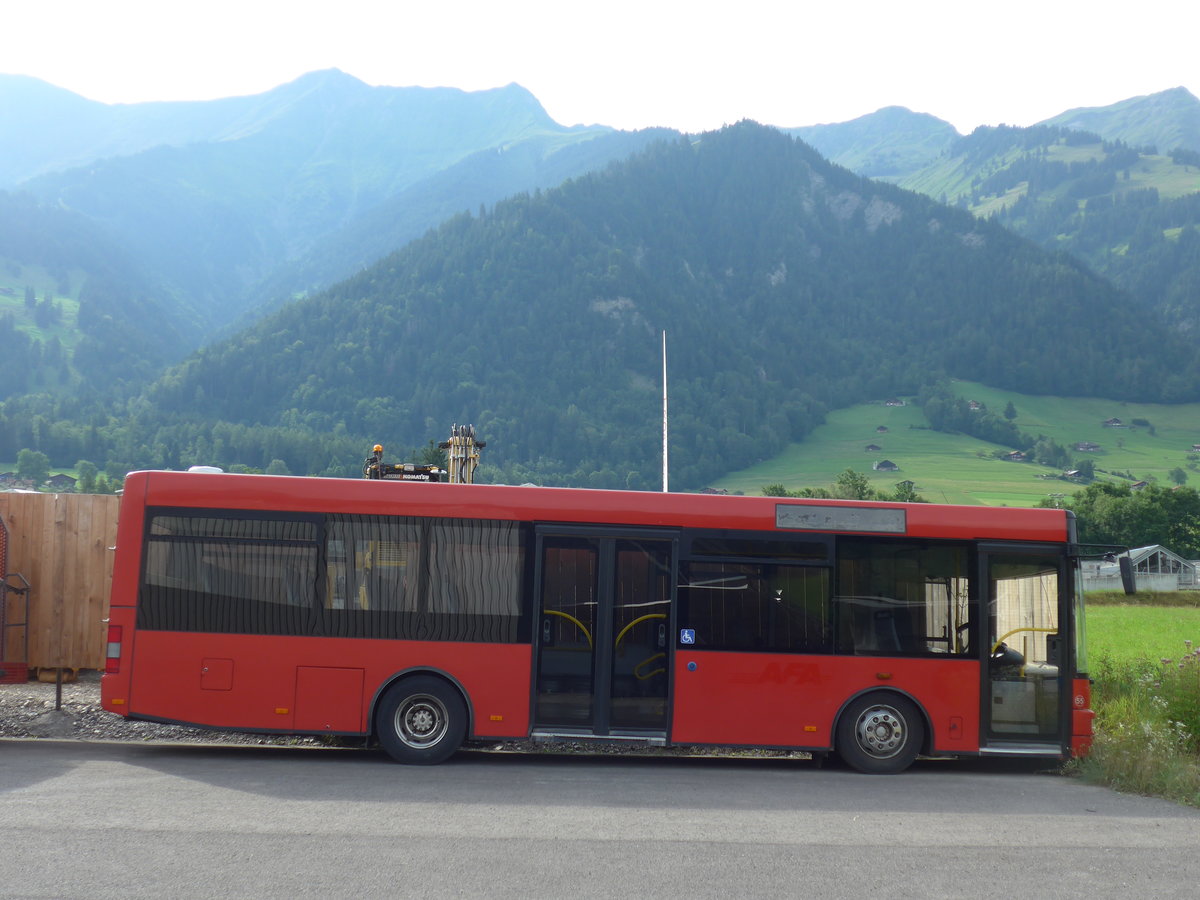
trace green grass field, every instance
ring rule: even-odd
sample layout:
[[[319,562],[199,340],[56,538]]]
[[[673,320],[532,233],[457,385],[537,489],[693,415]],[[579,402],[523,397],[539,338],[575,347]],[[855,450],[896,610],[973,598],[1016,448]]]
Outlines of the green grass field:
[[[929,430],[922,411],[915,406],[889,407],[877,402],[835,411],[802,443],[790,445],[780,456],[721,478],[712,486],[756,496],[766,484],[781,483],[790,490],[827,486],[847,467],[867,474],[873,487],[890,492],[899,481],[912,480],[919,494],[931,502],[1000,506],[1031,506],[1054,494],[1070,494],[1083,486],[1060,478],[1061,471],[1029,463],[1016,463],[991,458],[999,446],[961,434],[946,434]],[[963,398],[977,400],[1000,413],[1011,400],[1017,412],[1016,425],[1030,436],[1044,435],[1071,450],[1076,441],[1090,441],[1101,445],[1098,453],[1071,452],[1075,460],[1090,458],[1098,470],[1131,472],[1135,479],[1155,479],[1167,485],[1171,469],[1184,469],[1191,486],[1200,486],[1200,462],[1188,458],[1193,444],[1200,444],[1200,404],[1169,406],[1095,399],[1025,395],[958,381],[952,387]],[[1154,427],[1109,428],[1102,422],[1115,417],[1128,424],[1134,418],[1147,420]],[[897,472],[882,473],[872,470],[873,463],[884,458],[900,465]],[[878,451],[866,450],[870,444],[882,448]]]
[[[1184,640],[1192,640],[1192,647],[1200,647],[1200,608],[1129,606],[1089,606],[1086,613],[1087,641],[1089,656],[1093,661],[1102,655],[1121,661],[1130,661],[1141,658],[1156,662],[1163,658],[1178,660],[1187,649]]]

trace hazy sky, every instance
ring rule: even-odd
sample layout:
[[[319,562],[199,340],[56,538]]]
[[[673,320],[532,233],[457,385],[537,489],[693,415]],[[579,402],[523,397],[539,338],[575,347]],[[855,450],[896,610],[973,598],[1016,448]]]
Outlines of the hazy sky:
[[[31,75],[99,101],[189,100],[258,93],[317,69],[336,67],[372,85],[452,86],[472,91],[517,82],[531,91],[560,124],[599,123],[628,129],[659,125],[697,132],[746,118],[781,127],[844,121],[892,104],[945,118],[964,133],[981,124],[1028,125],[1075,106],[1096,106],[1181,85],[1200,94],[1200,2],[1173,0],[1147,7],[1107,0],[913,0],[909,2],[777,0],[638,0],[419,0],[0,0],[0,72]]]

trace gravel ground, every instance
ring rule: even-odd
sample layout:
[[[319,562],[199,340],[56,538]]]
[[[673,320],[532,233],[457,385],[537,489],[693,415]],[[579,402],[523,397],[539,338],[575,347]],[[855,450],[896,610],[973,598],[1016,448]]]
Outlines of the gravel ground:
[[[229,744],[270,746],[363,747],[362,738],[320,736],[267,735],[213,730],[130,720],[103,710],[100,704],[100,675],[98,671],[82,670],[77,681],[63,683],[61,709],[56,709],[56,684],[31,681],[21,684],[0,684],[0,738],[35,738],[138,743],[149,742],[178,742],[202,744]],[[809,759],[809,754],[796,751],[674,747],[662,748],[590,741],[572,742],[495,741],[469,744],[470,749],[499,752],[606,755],[615,754],[654,756],[717,756],[800,759]]]
[[[104,711],[100,704],[100,672],[85,670],[80,672],[77,682],[63,683],[61,709],[56,709],[56,684],[31,681],[21,684],[0,684],[0,738],[46,738],[130,742],[176,742],[269,745],[301,745],[328,746],[328,741],[318,738],[248,734],[135,721]]]

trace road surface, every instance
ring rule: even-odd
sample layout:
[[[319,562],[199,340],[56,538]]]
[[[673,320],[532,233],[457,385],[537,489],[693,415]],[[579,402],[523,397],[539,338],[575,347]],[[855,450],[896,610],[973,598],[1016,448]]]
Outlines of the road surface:
[[[741,898],[745,897],[900,898],[1196,897],[1200,889],[1200,812],[1163,801],[1123,795],[1023,766],[990,761],[922,761],[900,776],[875,777],[788,760],[536,756],[463,752],[441,767],[403,767],[369,751],[0,740],[0,898],[283,897]]]

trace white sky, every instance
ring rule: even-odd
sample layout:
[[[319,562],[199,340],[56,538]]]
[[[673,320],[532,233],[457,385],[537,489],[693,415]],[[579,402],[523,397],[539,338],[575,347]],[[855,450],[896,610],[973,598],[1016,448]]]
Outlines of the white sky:
[[[658,125],[696,132],[747,118],[782,127],[845,121],[892,104],[948,119],[963,134],[982,124],[1028,125],[1076,106],[1099,106],[1181,85],[1200,95],[1200,2],[1173,0],[1147,7],[1110,0],[910,0],[906,3],[875,0],[690,0],[457,0],[0,0],[0,72],[30,75],[98,101],[194,100],[258,93],[317,69],[336,67],[372,85],[452,86],[472,91],[517,82],[531,91],[560,124],[599,123],[629,129]]]

